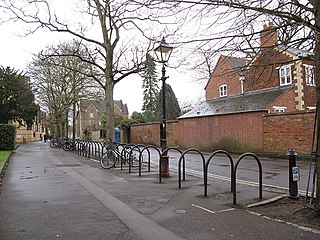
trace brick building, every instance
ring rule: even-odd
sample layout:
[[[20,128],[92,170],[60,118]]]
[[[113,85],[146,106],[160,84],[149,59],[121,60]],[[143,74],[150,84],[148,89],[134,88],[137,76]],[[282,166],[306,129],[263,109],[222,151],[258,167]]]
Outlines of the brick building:
[[[104,130],[103,121],[104,115],[106,112],[106,107],[103,100],[80,100],[80,109],[77,120],[77,129],[76,133],[77,137],[84,139],[97,140],[103,138]],[[120,100],[114,100],[114,108],[115,114],[124,117],[128,117],[128,109],[127,104],[125,104]]]
[[[245,58],[238,58],[230,56],[220,56],[205,89],[206,100],[195,107],[189,112],[178,118],[178,145],[183,148],[196,147],[203,150],[212,150],[223,148],[233,151],[253,151],[284,152],[293,147],[304,153],[310,152],[312,137],[314,117],[314,111],[316,104],[316,95],[313,54],[299,49],[278,45],[278,34],[270,23],[265,25],[260,34],[261,47],[257,55],[250,60]],[[305,121],[307,128],[303,127]]]
[[[281,128],[288,129],[295,114],[286,114],[280,119],[284,120],[278,124],[277,131],[269,131],[275,115],[265,118],[270,113],[293,113],[297,114],[315,108],[316,104],[316,91],[315,87],[313,54],[302,50],[278,45],[278,38],[277,33],[271,23],[264,26],[260,36],[261,46],[257,55],[250,61],[244,58],[237,58],[229,56],[221,56],[218,61],[210,79],[205,87],[206,101],[196,106],[193,110],[179,118],[179,145],[186,147],[197,146],[203,149],[210,150],[222,147],[226,147],[227,141],[231,142],[237,150],[284,151],[285,148],[296,147],[283,144],[282,148],[273,148],[272,139],[276,139]],[[292,128],[292,134],[287,132],[288,137],[298,137],[300,129]],[[313,113],[308,114],[309,121],[313,121]],[[312,133],[312,127],[308,130]]]

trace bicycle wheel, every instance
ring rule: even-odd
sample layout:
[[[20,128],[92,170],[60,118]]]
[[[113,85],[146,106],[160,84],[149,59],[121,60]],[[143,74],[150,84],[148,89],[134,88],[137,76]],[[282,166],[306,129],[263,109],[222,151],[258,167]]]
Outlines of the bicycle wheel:
[[[64,151],[69,151],[71,148],[71,143],[69,142],[65,142],[62,147]]]
[[[117,158],[114,152],[109,150],[109,151],[106,152],[100,159],[100,165],[105,169],[109,169],[115,166],[117,159]]]
[[[139,152],[135,150],[130,153],[132,154],[129,154],[129,161],[128,161],[132,168],[133,167],[138,167],[139,165]]]
[[[51,142],[49,144],[51,145],[49,146],[53,148],[57,147],[57,143],[56,140],[53,139],[49,141]]]

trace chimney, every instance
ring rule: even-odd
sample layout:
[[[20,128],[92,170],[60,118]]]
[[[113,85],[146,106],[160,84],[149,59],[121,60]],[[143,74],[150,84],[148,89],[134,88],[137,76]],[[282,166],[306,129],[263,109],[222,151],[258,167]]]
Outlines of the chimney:
[[[278,39],[278,35],[276,30],[273,26],[272,22],[269,22],[268,25],[266,23],[263,27],[263,29],[260,33],[260,36],[261,48],[269,47],[277,45]]]

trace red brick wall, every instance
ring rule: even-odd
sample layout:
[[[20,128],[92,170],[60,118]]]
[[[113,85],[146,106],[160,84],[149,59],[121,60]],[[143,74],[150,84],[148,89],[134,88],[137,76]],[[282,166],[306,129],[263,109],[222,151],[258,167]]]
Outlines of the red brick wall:
[[[304,95],[303,99],[305,104],[305,108],[310,107],[315,107],[316,105],[316,87],[314,86],[308,86],[306,85],[305,70],[305,66],[302,66],[303,78],[303,87]],[[303,64],[312,65],[314,66],[314,61],[310,60],[308,60],[304,59],[302,62]]]
[[[219,59],[215,69],[205,89],[206,99],[218,98],[220,97],[219,86],[222,85],[226,84],[227,86],[227,96],[236,94],[241,93],[241,88],[239,79],[239,75],[233,70],[231,68],[227,60],[228,57],[222,55]]]
[[[290,89],[290,90],[283,94],[274,101],[267,106],[268,109],[270,109],[270,112],[273,113],[274,111],[273,107],[276,106],[283,107],[287,107],[286,112],[292,112],[296,110],[295,101],[295,97],[294,88]]]
[[[266,152],[287,152],[289,148],[293,148],[299,153],[310,154],[312,144],[312,140],[314,120],[315,111],[311,111],[307,112],[299,112],[283,114],[268,114],[263,117],[263,150]]]
[[[300,154],[310,154],[312,139],[314,119],[315,111],[274,114],[268,114],[262,112],[254,112],[222,115],[205,117],[182,119],[167,124],[167,134],[168,146],[177,146],[184,149],[193,147],[201,150],[212,151],[220,140],[224,138],[232,139],[244,146],[243,150],[248,151],[257,150],[270,153],[279,153],[286,154],[289,148],[294,148]],[[159,123],[151,124],[140,124],[131,126],[131,138],[133,143],[150,144],[160,146],[160,140]]]
[[[159,123],[151,123],[149,124],[136,124],[131,126],[131,141],[132,143],[149,145],[154,145],[159,146],[160,144],[160,127]]]
[[[139,144],[160,146],[160,123],[148,123],[144,124],[136,124],[131,126],[131,142],[134,143]],[[178,144],[178,121],[168,121],[167,124],[167,142],[168,146],[177,146]]]
[[[263,146],[262,129],[262,116],[265,112],[252,112],[237,114],[229,114],[214,116],[197,118],[179,119],[179,145],[183,148],[195,147],[204,150],[212,150],[219,141],[224,138],[231,138],[236,141],[251,148],[259,149]]]
[[[293,63],[293,58],[277,50],[273,49],[267,49],[262,49],[251,64],[249,68],[245,73],[246,77],[244,91],[251,91],[280,86],[280,82],[278,70],[276,68],[281,66],[281,64],[286,65]],[[293,67],[292,69],[292,74],[293,82],[295,77],[293,74]]]

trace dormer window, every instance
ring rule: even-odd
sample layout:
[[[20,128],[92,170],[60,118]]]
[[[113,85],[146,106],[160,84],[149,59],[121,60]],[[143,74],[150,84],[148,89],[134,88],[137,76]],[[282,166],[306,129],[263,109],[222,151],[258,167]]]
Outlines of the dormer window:
[[[274,112],[277,113],[282,113],[286,111],[287,107],[277,106],[273,106]]]
[[[311,86],[315,86],[314,73],[314,67],[310,65],[305,65],[305,73],[306,85]]]
[[[292,83],[292,76],[291,69],[291,65],[285,65],[287,66],[280,67],[279,70],[280,86],[287,85]]]
[[[225,83],[224,85],[220,85],[219,88],[220,97],[224,97],[227,96],[227,86]]]

